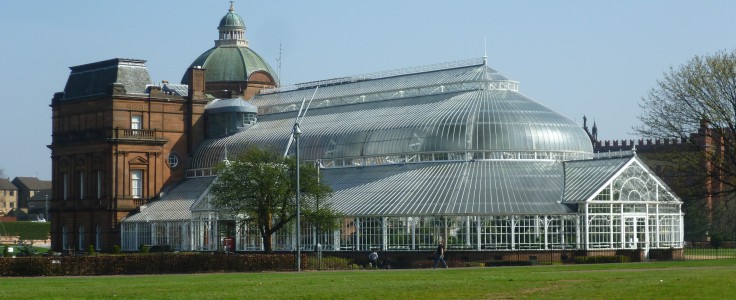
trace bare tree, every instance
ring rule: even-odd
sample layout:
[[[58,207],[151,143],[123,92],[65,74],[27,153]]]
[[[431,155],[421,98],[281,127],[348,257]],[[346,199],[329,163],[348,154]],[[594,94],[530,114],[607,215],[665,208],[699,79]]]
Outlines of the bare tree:
[[[649,138],[677,138],[687,141],[688,151],[681,151],[678,164],[681,174],[692,177],[702,177],[699,181],[704,187],[704,195],[709,221],[713,223],[713,211],[726,211],[733,200],[736,189],[736,124],[736,51],[728,52],[722,51],[711,55],[694,57],[684,65],[671,68],[640,103],[641,113],[639,117],[643,125],[633,128],[638,133]]]

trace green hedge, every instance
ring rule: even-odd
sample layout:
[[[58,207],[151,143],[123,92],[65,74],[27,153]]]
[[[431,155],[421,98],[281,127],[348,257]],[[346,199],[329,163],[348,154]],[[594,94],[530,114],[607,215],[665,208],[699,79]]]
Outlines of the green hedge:
[[[614,256],[579,256],[574,258],[575,263],[583,264],[606,263],[619,263],[630,262],[630,258],[628,256],[620,255],[616,255]]]
[[[0,258],[0,276],[65,276],[98,275],[151,274],[202,273],[215,272],[249,272],[294,270],[294,255],[289,253],[281,254],[253,254],[235,255],[192,253],[159,253],[142,255],[141,254],[121,255],[34,257]]]
[[[21,240],[44,240],[48,239],[50,232],[50,228],[51,226],[49,222],[24,222],[2,222],[0,229],[0,235],[8,235],[12,236],[19,235]]]

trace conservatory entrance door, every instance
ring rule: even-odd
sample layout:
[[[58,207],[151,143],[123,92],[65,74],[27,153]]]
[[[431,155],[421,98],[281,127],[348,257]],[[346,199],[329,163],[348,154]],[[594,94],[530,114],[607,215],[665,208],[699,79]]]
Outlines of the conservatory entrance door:
[[[622,232],[624,244],[624,248],[629,249],[645,249],[647,244],[646,220],[646,216],[642,215],[643,216],[624,216],[624,224]]]

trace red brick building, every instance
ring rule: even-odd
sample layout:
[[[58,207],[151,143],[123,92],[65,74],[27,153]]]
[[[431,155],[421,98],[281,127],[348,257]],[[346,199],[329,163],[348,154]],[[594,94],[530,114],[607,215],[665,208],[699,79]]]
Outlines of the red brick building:
[[[52,248],[56,250],[85,249],[91,244],[101,251],[119,243],[118,220],[156,196],[164,186],[183,177],[186,160],[194,145],[203,138],[204,85],[202,68],[189,70],[194,83],[186,96],[165,92],[151,85],[144,61],[129,59],[113,59],[105,61],[73,67],[64,92],[55,94],[51,106],[53,111],[52,168],[53,191],[51,204]]]
[[[193,62],[183,77],[182,84],[169,84],[154,85],[143,60],[119,58],[71,67],[71,72],[63,92],[56,93],[51,101],[52,115],[52,190],[50,210],[52,249],[59,251],[83,250],[92,245],[98,250],[107,251],[120,244],[119,221],[151,200],[156,199],[165,188],[184,178],[188,159],[196,147],[205,137],[204,108],[211,96],[252,96],[262,88],[276,87],[275,76],[269,65],[249,47],[245,39],[245,24],[232,5],[218,25],[219,37],[214,47],[206,51]]]

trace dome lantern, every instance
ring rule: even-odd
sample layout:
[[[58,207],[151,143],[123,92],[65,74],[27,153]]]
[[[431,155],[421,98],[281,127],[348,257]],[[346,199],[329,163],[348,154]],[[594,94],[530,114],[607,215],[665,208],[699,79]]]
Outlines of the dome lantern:
[[[216,46],[228,45],[243,46],[247,47],[248,43],[245,37],[245,24],[242,18],[234,11],[234,2],[230,0],[230,6],[226,15],[221,20],[218,27],[219,33],[219,39],[214,42]]]

